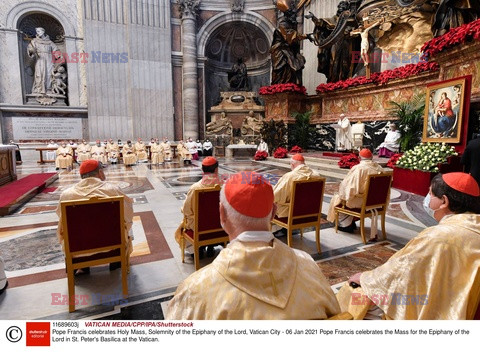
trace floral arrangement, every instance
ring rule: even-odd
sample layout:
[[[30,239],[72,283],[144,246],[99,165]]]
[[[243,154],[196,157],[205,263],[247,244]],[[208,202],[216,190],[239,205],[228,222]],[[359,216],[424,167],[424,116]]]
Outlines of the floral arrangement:
[[[343,89],[371,83],[379,85],[383,85],[389,82],[390,80],[406,78],[427,71],[435,71],[439,70],[439,65],[435,62],[420,62],[416,64],[409,64],[405,66],[396,68],[391,70],[387,70],[379,73],[372,73],[369,80],[365,76],[361,76],[331,83],[322,84],[318,85],[316,89],[317,93],[322,93],[334,91],[339,89]]]
[[[442,163],[446,163],[449,157],[458,155],[458,154],[453,147],[444,143],[425,143],[419,145],[412,149],[405,152],[403,156],[398,159],[396,166],[402,168],[413,170],[419,170],[427,172],[439,172],[439,168],[438,165]]]
[[[338,162],[339,167],[342,168],[347,168],[349,169],[354,166],[360,163],[360,161],[359,157],[355,154],[349,154],[341,157],[341,158]]]
[[[265,151],[258,151],[255,153],[254,160],[257,161],[266,160],[268,156],[268,153]]]
[[[284,84],[276,84],[268,86],[261,87],[259,90],[259,94],[262,95],[270,95],[278,93],[289,92],[290,92],[298,93],[306,95],[307,92],[305,87],[292,83],[288,83]]]
[[[389,161],[387,163],[387,167],[391,168],[393,169],[397,163],[398,161],[403,155],[402,153],[397,153],[399,154],[394,154],[394,155],[390,157]]]
[[[290,153],[294,154],[298,153],[302,153],[303,151],[301,147],[297,145],[296,145],[292,147],[290,151]]]
[[[423,46],[421,50],[424,54],[424,56],[429,57],[433,56],[441,52],[446,49],[454,46],[460,44],[473,40],[480,40],[480,19],[477,20],[464,25],[451,29],[443,35],[426,42]]]
[[[282,147],[278,147],[274,152],[273,156],[275,157],[273,158],[286,158],[288,153],[287,149],[286,149]]]

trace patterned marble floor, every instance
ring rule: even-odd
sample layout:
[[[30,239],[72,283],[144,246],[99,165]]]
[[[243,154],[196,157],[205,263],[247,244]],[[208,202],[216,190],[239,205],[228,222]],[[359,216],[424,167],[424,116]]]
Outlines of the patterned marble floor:
[[[180,209],[190,185],[201,178],[200,162],[194,160],[193,165],[185,166],[176,162],[155,166],[146,163],[127,168],[122,165],[111,165],[106,170],[107,180],[121,187],[134,201],[134,222],[133,226],[134,244],[131,272],[129,276],[129,298],[125,300],[120,297],[120,271],[109,272],[107,265],[93,268],[91,275],[76,277],[76,293],[88,296],[86,305],[78,305],[76,313],[68,313],[68,307],[55,302],[54,295],[67,295],[67,283],[62,251],[57,242],[55,233],[58,220],[55,212],[59,196],[63,190],[80,180],[77,165],[70,171],[61,171],[58,180],[10,216],[0,218],[0,255],[4,258],[10,286],[6,293],[0,296],[0,319],[68,319],[91,318],[163,319],[162,307],[169,300],[180,282],[194,271],[193,260],[187,258],[186,263],[181,263],[180,250],[174,238],[174,232],[182,219]],[[308,252],[317,262],[330,282],[334,291],[353,273],[373,268],[383,263],[421,230],[435,222],[422,209],[422,197],[393,189],[387,216],[387,241],[364,246],[358,230],[353,234],[335,233],[332,224],[325,221],[322,225],[321,236],[322,254],[317,254],[314,233],[311,229],[306,231],[302,240],[299,235],[294,235],[294,247]],[[225,178],[236,172],[244,170],[254,170],[262,174],[273,183],[288,170],[247,159],[220,159],[219,173]],[[39,165],[35,163],[24,163],[18,171],[20,177],[32,173],[55,171],[53,165]],[[331,196],[338,189],[339,179],[328,178],[322,212],[326,214]],[[211,262],[212,258],[201,260],[202,266]],[[222,249],[217,246],[216,255]]]

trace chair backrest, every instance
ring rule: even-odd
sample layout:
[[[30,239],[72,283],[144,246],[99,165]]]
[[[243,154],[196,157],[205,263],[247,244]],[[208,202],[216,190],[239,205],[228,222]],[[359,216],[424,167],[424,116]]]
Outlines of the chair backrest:
[[[223,230],[220,223],[219,203],[220,201],[220,186],[216,185],[215,187],[209,188],[199,189],[195,191],[195,234],[198,234],[200,241],[201,239],[201,234],[209,232],[221,231]]]
[[[299,180],[293,182],[291,204],[289,213],[291,218],[308,215],[321,214],[321,210],[325,183],[325,178],[312,178],[308,180]]]
[[[372,174],[368,176],[368,180],[367,187],[365,193],[366,198],[364,201],[363,208],[366,208],[378,206],[385,206],[388,201],[390,193],[390,189],[392,181],[392,172],[385,172],[387,173],[376,174]]]
[[[62,220],[66,252],[77,254],[90,250],[99,249],[109,250],[108,247],[115,246],[119,247],[124,245],[125,238],[124,205],[124,197],[118,196],[119,197],[97,198],[61,202]]]

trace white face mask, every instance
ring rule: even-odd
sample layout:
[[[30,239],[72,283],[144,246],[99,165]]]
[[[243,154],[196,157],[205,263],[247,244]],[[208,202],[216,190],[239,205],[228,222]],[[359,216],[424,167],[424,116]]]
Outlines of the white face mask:
[[[431,197],[430,193],[428,193],[427,196],[426,195],[423,202],[423,206],[426,211],[431,217],[435,219],[434,215],[437,210],[440,210],[438,209],[433,209],[428,205],[430,205]]]

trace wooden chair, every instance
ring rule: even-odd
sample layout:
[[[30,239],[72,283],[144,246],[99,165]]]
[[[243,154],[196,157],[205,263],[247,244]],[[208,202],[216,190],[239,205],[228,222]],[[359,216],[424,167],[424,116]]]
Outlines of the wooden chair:
[[[388,205],[392,180],[392,172],[387,172],[385,173],[368,175],[368,180],[367,187],[364,194],[364,199],[361,208],[349,208],[344,205],[340,207],[335,207],[335,232],[338,232],[338,223],[339,213],[350,215],[360,219],[360,226],[361,234],[364,244],[367,243],[364,230],[365,218],[372,217],[374,214],[374,208],[381,217],[381,221],[383,236],[386,240],[385,223],[386,212]]]
[[[320,237],[321,214],[325,182],[325,178],[310,178],[312,179],[294,181],[292,186],[291,199],[289,209],[289,216],[283,218],[276,216],[272,219],[272,223],[287,229],[287,240],[288,246],[292,247],[292,233],[294,229],[300,229],[301,237],[303,239],[303,228],[314,226],[317,250],[321,254]]]
[[[181,249],[182,263],[184,262],[185,248],[185,241],[189,241],[193,245],[194,251],[194,258],[195,270],[199,270],[199,247],[222,243],[225,247],[229,239],[227,234],[222,228],[220,222],[219,204],[220,190],[220,186],[195,190],[194,195],[194,214],[195,220],[194,224],[195,230],[185,230],[182,232]]]
[[[127,274],[129,266],[128,257],[126,253],[126,234],[124,216],[124,197],[96,198],[61,202],[61,208],[65,255],[68,280],[69,306],[69,312],[75,311],[74,297],[75,293],[74,277],[74,270],[99,265],[120,262],[122,274],[122,289],[124,297],[128,296]]]

